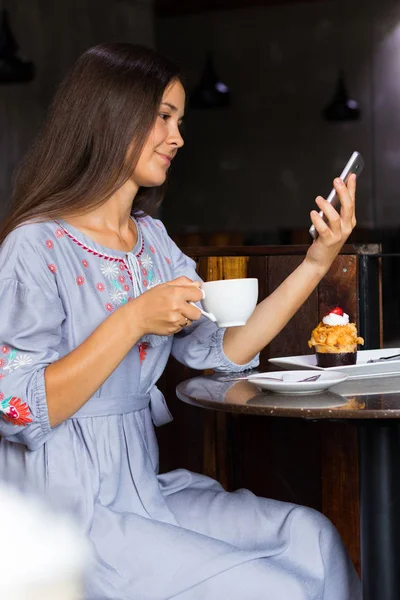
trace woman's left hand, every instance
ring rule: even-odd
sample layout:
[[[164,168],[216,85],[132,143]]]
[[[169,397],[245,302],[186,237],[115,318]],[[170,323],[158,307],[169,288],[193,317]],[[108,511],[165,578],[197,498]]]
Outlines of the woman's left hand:
[[[338,178],[334,180],[334,186],[340,200],[341,207],[340,214],[323,198],[319,196],[316,199],[316,203],[327,219],[327,223],[315,209],[310,214],[311,219],[318,233],[318,237],[309,248],[305,260],[324,271],[327,271],[331,265],[354,228],[356,224],[355,209],[356,175],[352,174],[348,180],[347,185]]]

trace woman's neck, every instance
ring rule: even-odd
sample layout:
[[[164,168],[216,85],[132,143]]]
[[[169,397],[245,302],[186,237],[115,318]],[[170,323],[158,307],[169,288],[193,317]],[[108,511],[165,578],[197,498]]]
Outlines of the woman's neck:
[[[63,218],[69,223],[102,245],[119,250],[130,251],[136,245],[138,234],[135,222],[131,218],[132,205],[137,191],[132,181],[128,181],[114,194],[105,203],[86,213],[78,215],[65,215]]]

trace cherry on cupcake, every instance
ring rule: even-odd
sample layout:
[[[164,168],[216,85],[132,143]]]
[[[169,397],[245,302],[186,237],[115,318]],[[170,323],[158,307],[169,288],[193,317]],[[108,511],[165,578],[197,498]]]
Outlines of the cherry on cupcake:
[[[330,312],[330,314],[336,314],[343,317],[344,313],[343,309],[339,307],[334,307]]]

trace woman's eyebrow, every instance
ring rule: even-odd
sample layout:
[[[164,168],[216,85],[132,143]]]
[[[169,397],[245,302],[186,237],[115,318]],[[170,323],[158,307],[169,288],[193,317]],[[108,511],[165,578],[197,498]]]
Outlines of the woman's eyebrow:
[[[167,106],[171,108],[171,110],[176,111],[178,110],[176,106],[168,102],[163,101],[162,104]]]

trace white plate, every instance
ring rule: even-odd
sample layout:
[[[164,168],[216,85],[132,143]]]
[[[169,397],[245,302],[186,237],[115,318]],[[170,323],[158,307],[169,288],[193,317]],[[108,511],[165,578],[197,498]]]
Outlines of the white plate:
[[[251,375],[246,379],[261,389],[271,391],[276,393],[293,394],[317,393],[329,388],[342,382],[347,379],[347,375],[339,372],[331,373],[322,372],[317,381],[299,381],[310,376],[310,371],[286,371],[262,373]],[[267,379],[275,376],[278,380]],[[281,382],[278,378],[282,378]]]
[[[382,361],[375,363],[368,363],[368,360],[375,359],[385,356],[391,356],[396,354],[400,354],[400,348],[385,348],[387,349],[364,350],[358,351],[357,356],[357,364],[337,367],[324,368],[316,366],[316,358],[315,354],[296,356],[273,358],[269,359],[270,362],[282,368],[291,369],[312,369],[331,373],[337,371],[348,375],[350,379],[356,379],[386,374],[400,374],[400,358],[387,361]]]

